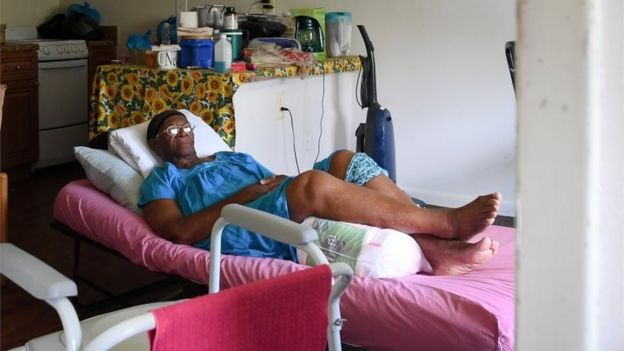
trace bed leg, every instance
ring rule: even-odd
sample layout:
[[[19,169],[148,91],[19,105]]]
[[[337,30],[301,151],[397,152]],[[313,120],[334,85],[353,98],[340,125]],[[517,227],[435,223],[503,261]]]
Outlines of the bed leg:
[[[78,282],[80,278],[79,272],[80,260],[80,256],[81,242],[78,238],[74,238],[74,251],[73,256],[74,254],[73,271],[73,278],[74,282]]]
[[[180,282],[184,280],[179,277],[164,275],[163,279],[120,293],[114,293],[101,285],[91,280],[86,276],[81,275],[80,269],[81,259],[81,253],[83,249],[83,242],[86,248],[92,247],[112,254],[116,257],[125,259],[121,254],[99,243],[93,241],[85,237],[63,224],[57,221],[51,221],[52,227],[61,233],[72,238],[74,242],[73,256],[72,278],[76,284],[83,284],[105,296],[105,298],[95,302],[85,304],[80,302],[79,295],[71,299],[79,314],[85,316],[94,311],[100,311],[110,305],[116,305],[124,307],[132,306],[131,300],[143,295],[152,293],[172,286],[176,288],[175,294],[169,293],[165,299],[168,300],[181,294],[181,289]]]

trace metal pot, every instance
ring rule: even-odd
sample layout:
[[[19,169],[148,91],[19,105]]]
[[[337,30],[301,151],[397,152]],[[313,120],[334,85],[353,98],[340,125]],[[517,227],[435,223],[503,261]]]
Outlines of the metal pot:
[[[225,5],[207,5],[203,6],[194,8],[198,13],[198,23],[199,27],[210,27],[214,29],[222,29],[224,21]]]
[[[198,16],[198,27],[206,27],[208,26],[209,18],[209,7],[201,6],[197,6],[199,7],[194,7],[192,10],[197,12]]]

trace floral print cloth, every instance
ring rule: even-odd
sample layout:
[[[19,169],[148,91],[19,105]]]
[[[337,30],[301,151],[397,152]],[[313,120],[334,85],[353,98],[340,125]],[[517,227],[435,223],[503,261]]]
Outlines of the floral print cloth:
[[[235,145],[235,130],[234,109],[232,99],[235,92],[242,83],[279,77],[289,77],[353,71],[359,70],[361,64],[358,56],[347,56],[327,59],[316,63],[303,71],[297,66],[265,68],[254,71],[231,73],[218,73],[213,70],[203,69],[184,69],[164,70],[144,66],[124,65],[107,65],[98,67],[93,82],[90,104],[89,127],[89,141],[103,133],[147,121],[153,116],[167,109],[187,109],[210,124],[231,148]]]

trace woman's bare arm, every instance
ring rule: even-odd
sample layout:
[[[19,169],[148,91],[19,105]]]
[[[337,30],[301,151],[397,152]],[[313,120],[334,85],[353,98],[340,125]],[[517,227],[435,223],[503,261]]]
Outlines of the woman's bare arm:
[[[285,176],[276,176],[278,177],[264,179],[257,183],[251,184],[232,196],[217,203],[207,208],[188,216],[184,216],[176,201],[171,199],[163,199],[155,200],[147,204],[143,209],[144,217],[152,229],[162,237],[173,242],[183,244],[194,244],[209,237],[213,226],[216,221],[220,216],[221,210],[226,205],[235,203],[240,204],[245,204],[250,202],[269,192],[279,185],[283,180]]]

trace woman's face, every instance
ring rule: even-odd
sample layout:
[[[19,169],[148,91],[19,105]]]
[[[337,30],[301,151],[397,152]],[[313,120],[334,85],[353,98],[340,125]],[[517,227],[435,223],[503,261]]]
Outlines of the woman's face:
[[[162,158],[167,161],[173,162],[178,159],[185,158],[196,155],[194,144],[194,135],[192,130],[187,132],[184,127],[190,126],[185,116],[181,115],[173,115],[165,120],[161,126],[156,137],[150,140],[149,144],[156,153]]]

